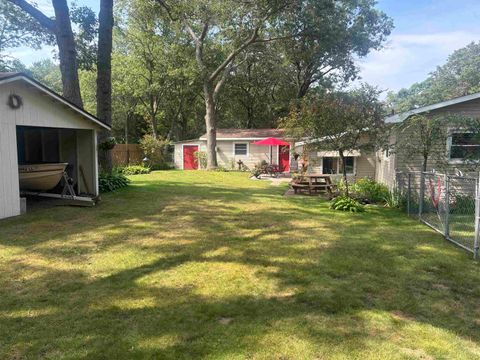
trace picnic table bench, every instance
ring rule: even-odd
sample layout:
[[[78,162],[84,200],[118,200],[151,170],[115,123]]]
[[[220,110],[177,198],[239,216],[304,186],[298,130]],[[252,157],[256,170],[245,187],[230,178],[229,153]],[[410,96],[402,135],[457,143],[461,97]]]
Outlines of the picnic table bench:
[[[319,175],[314,174],[312,175],[306,175],[302,176],[299,180],[295,180],[290,183],[290,187],[293,189],[295,194],[297,194],[302,191],[307,191],[311,196],[313,193],[328,192],[331,196],[336,189],[336,185],[331,182],[330,176],[321,174]]]

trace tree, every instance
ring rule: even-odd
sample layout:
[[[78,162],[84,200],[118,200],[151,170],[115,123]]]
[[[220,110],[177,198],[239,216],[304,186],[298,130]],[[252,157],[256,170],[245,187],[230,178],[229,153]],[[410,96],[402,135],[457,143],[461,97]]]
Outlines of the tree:
[[[171,0],[157,0],[158,4],[168,15],[172,21],[180,23],[180,29],[188,34],[195,47],[195,59],[202,84],[205,107],[205,121],[207,136],[207,169],[213,169],[217,167],[216,145],[216,123],[218,100],[219,93],[233,68],[235,60],[252,44],[274,40],[269,35],[263,36],[276,21],[276,17],[282,13],[294,3],[294,1],[280,0],[264,0],[252,2],[240,2],[232,0],[214,1],[201,0],[194,2],[186,0],[176,1],[174,7]],[[219,44],[222,52],[214,51]]]
[[[73,34],[69,9],[66,0],[52,0],[55,16],[53,19],[47,16],[38,9],[25,0],[8,0],[22,9],[33,18],[47,31],[54,35],[59,53],[60,67],[62,75],[63,91],[63,96],[79,107],[83,106],[80,90],[78,75],[78,71],[74,33]]]
[[[341,161],[343,178],[347,197],[349,192],[346,163],[345,158],[350,151],[359,150],[373,151],[384,129],[382,107],[378,97],[380,93],[377,89],[364,84],[361,88],[345,93],[329,93],[322,96],[315,96],[302,100],[299,106],[294,106],[290,115],[282,120],[281,125],[286,131],[287,135],[296,140],[304,140],[309,150],[313,148],[325,151],[337,151]]]
[[[271,43],[260,43],[252,46],[248,51],[244,60],[233,70],[229,80],[225,85],[225,89],[219,98],[218,113],[218,124],[227,128],[267,128],[276,127],[278,118],[287,116],[291,99],[295,98],[296,94],[290,83],[287,75],[288,71],[280,60],[278,53]]]
[[[169,139],[177,135],[177,123],[197,99],[191,94],[198,94],[198,81],[196,81],[196,71],[192,58],[192,50],[189,40],[176,35],[158,13],[158,7],[149,2],[133,0],[122,4],[119,26],[115,39],[116,43],[115,60],[117,65],[121,68],[116,77],[123,78],[122,82],[116,81],[115,86],[124,98],[129,97],[135,101],[137,113],[144,117],[150,128],[151,134],[156,138],[163,137]]]
[[[38,61],[34,62],[31,66],[28,67],[27,72],[37,80],[49,87],[51,89],[58,93],[62,93],[62,82],[60,70],[58,64],[54,63],[51,59],[45,59]]]
[[[412,157],[419,154],[422,158],[422,171],[427,171],[428,162],[433,153],[439,150],[438,148],[445,145],[447,137],[447,128],[445,125],[443,117],[438,116],[414,115],[403,124],[400,129],[403,134],[399,136],[399,140],[395,146],[398,149],[402,149],[401,151],[405,152],[407,156]],[[444,150],[439,152],[444,155]]]
[[[111,127],[112,121],[112,70],[111,66],[112,60],[112,49],[113,13],[113,0],[100,0],[99,26],[97,68],[97,81],[96,85],[97,109],[97,117]],[[101,150],[99,153],[99,161],[103,170],[110,173],[112,169],[112,160],[110,151]],[[102,130],[98,136],[98,142],[101,143],[105,141],[111,136],[109,130]]]
[[[410,88],[402,89],[396,93],[389,93],[387,99],[390,108],[395,111],[403,111],[451,99],[457,97],[474,93],[480,91],[480,43],[472,43],[452,53],[448,58],[446,63],[431,73],[426,80],[413,84]]]
[[[282,27],[286,28],[285,32],[297,34],[276,44],[285,56],[289,64],[289,72],[292,85],[295,86],[297,99],[304,97],[312,86],[329,86],[353,80],[357,77],[358,69],[355,63],[355,58],[365,57],[371,50],[379,50],[393,28],[392,19],[381,11],[375,8],[376,2],[369,0],[304,0],[296,3],[296,9],[288,13]]]
[[[42,43],[51,42],[51,38],[37,22],[33,21],[31,17],[16,6],[9,2],[5,1],[0,1],[0,71],[12,71],[25,70],[24,66],[14,58],[5,54],[5,50],[23,46],[29,46],[38,50]]]

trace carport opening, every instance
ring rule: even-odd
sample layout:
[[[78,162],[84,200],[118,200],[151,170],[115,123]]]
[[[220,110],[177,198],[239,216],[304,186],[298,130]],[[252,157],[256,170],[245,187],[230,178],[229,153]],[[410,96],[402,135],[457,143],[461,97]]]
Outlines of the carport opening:
[[[61,194],[65,189],[65,180],[62,175],[63,171],[62,165],[65,164],[65,171],[76,196],[89,197],[96,197],[96,169],[94,149],[95,143],[93,130],[22,126],[17,126],[16,129],[19,172],[19,181],[20,193],[24,195],[33,192],[49,194]]]

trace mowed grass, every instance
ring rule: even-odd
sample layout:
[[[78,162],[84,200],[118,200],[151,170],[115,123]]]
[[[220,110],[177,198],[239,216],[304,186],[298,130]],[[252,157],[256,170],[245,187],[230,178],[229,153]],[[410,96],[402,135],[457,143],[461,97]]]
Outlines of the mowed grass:
[[[362,214],[348,214],[328,210],[328,202],[314,197],[283,197],[285,186],[271,186],[268,181],[251,181],[246,174],[170,171],[132,177],[132,187],[105,196],[97,208],[56,208],[40,210],[18,218],[0,221],[0,359],[386,359],[480,359],[480,270],[469,254],[445,241],[439,235],[396,210],[372,207]]]

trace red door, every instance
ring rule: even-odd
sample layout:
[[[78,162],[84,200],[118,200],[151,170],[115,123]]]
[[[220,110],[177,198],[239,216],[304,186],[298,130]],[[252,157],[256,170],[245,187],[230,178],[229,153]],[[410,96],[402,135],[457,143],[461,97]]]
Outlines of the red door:
[[[195,157],[194,153],[198,151],[198,146],[196,145],[184,145],[183,150],[183,169],[186,170],[194,170],[198,169],[198,163],[196,158]]]
[[[290,170],[290,146],[288,145],[280,145],[278,149],[279,151],[279,166],[282,172],[289,172]]]

